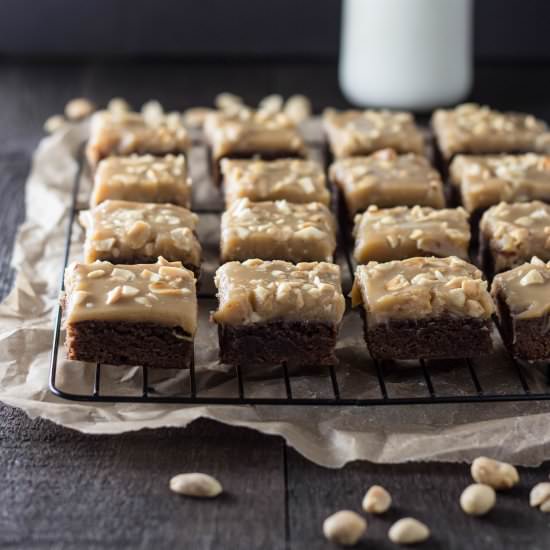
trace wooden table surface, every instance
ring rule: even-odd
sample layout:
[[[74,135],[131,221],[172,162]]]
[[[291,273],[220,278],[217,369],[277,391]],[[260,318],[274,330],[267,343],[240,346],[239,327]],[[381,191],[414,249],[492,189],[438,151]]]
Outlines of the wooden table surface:
[[[521,486],[499,497],[497,508],[483,519],[466,517],[459,509],[458,496],[470,480],[468,465],[432,463],[397,465],[354,463],[335,471],[312,465],[278,438],[202,420],[185,429],[164,429],[113,436],[84,435],[41,420],[29,420],[23,412],[0,405],[0,457],[5,479],[0,485],[0,546],[19,548],[145,548],[317,549],[334,547],[320,535],[323,518],[340,508],[360,509],[360,501],[368,485],[379,483],[390,489],[396,505],[385,517],[369,519],[368,534],[360,548],[392,548],[386,533],[393,520],[408,514],[423,520],[432,528],[433,538],[420,548],[463,549],[550,549],[550,516],[528,508],[528,492],[533,484],[549,477],[550,462],[537,469],[521,469]],[[273,61],[267,63],[177,62],[24,62],[0,59],[0,298],[8,292],[14,276],[9,265],[14,234],[24,215],[24,184],[32,152],[42,135],[42,123],[49,115],[61,111],[68,98],[85,95],[102,104],[117,94],[137,105],[153,97],[169,108],[180,109],[195,105],[209,105],[218,91],[233,91],[253,103],[269,93],[304,93],[311,97],[317,110],[327,105],[346,106],[337,86],[335,64]],[[525,109],[550,120],[549,67],[544,65],[500,66],[479,66],[473,99],[507,109]],[[218,477],[226,489],[223,497],[209,502],[181,498],[166,489],[170,476],[185,471],[203,471]]]

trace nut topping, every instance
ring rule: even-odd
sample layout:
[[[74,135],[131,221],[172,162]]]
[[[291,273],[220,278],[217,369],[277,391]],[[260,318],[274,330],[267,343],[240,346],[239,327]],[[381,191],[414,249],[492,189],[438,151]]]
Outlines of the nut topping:
[[[108,292],[107,295],[106,304],[111,305],[116,303],[121,299],[122,295],[122,286],[118,285]]]

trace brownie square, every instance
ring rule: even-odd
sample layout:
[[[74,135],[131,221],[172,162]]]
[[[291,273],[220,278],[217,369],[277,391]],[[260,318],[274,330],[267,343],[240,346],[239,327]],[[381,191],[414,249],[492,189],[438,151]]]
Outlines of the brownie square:
[[[550,320],[550,262],[545,263],[535,256],[532,261],[500,274],[494,278],[491,289],[497,308],[497,313],[502,336],[505,344],[513,355],[520,359],[531,361],[541,361],[550,359],[550,340],[549,336]]]
[[[195,233],[198,217],[185,208],[169,204],[144,203],[114,200],[107,200],[90,210],[80,212],[80,220],[87,230],[84,245],[84,258],[87,263],[103,260],[118,264],[149,263],[156,263],[158,257],[162,256],[169,261],[181,261],[186,268],[191,269],[197,276],[200,268],[201,248]]]
[[[222,262],[257,258],[265,260],[279,259],[293,262],[308,261],[331,261],[336,247],[336,224],[333,216],[326,206],[320,203],[294,204],[283,200],[254,203],[245,198],[234,201],[222,216],[220,245]]]
[[[407,359],[464,358],[489,354],[492,350],[491,334],[494,305],[480,271],[474,266],[456,257],[439,258],[431,257],[417,257],[384,263],[372,262],[357,268],[352,294],[353,305],[361,305],[365,320],[365,336],[371,356],[375,359]]]
[[[419,256],[457,256],[463,259],[468,259],[468,250],[470,239],[470,227],[468,221],[468,215],[463,208],[437,210],[430,207],[415,206],[411,208],[402,206],[388,209],[380,209],[376,206],[370,206],[365,213],[357,215],[353,234],[355,238],[354,257],[358,264],[364,264],[373,261],[385,262]]]
[[[282,159],[267,161],[259,159],[221,159],[221,169],[226,206],[230,206],[235,201],[242,198],[247,198],[254,202],[284,200],[294,203],[318,202],[329,206],[330,197],[325,175],[320,165],[314,161],[301,159]]]
[[[550,260],[550,205],[537,201],[510,204],[502,203],[489,209],[483,214],[480,224],[480,258],[485,271],[491,275],[521,265],[535,255],[545,261]]]
[[[471,213],[484,211],[488,207],[495,205],[502,201],[511,203],[538,200],[550,203],[550,156],[529,153],[522,155],[503,155],[471,156],[459,155],[454,158],[450,166],[450,180],[456,196],[458,196],[464,208]]]
[[[440,154],[447,161],[458,153],[481,154],[535,152],[550,153],[550,133],[545,122],[525,113],[503,112],[473,103],[466,103],[449,110],[443,109],[437,109],[432,116],[432,125]]]
[[[193,340],[197,324],[197,301],[194,275],[179,262],[168,262],[160,257],[156,264],[116,266],[108,262],[97,261],[90,264],[73,263],[65,271],[65,293],[62,303],[66,333],[67,359],[115,365],[138,365],[157,368],[189,368],[193,353]]]
[[[331,165],[329,172],[331,180],[337,185],[343,196],[350,216],[365,210],[369,205],[376,205],[380,207],[409,206],[429,206],[442,209],[445,205],[442,181],[438,172],[433,169],[426,158],[415,154],[398,155],[393,149],[385,149],[368,156],[347,158],[338,160]]]
[[[395,112],[384,110],[354,110],[338,111],[334,109],[326,109],[323,115],[323,127],[329,143],[330,151],[335,158],[342,158],[361,155],[367,155],[381,149],[391,148],[401,153],[415,153],[422,155],[425,150],[424,139],[421,132],[415,123],[413,115],[408,112]]]
[[[321,262],[292,264],[284,261],[265,261],[254,259],[242,263],[234,262],[226,263],[217,270],[215,280],[220,304],[212,319],[218,324],[221,362],[232,364],[279,364],[285,362],[292,365],[332,365],[337,361],[334,351],[340,325],[345,309],[345,301],[340,284],[340,270],[337,265]]]
[[[284,112],[275,112],[265,109],[255,111],[244,106],[240,106],[235,110],[216,111],[207,115],[204,125],[204,133],[209,146],[213,172],[215,180],[219,182],[220,172],[219,162],[223,158],[250,158],[255,157],[268,160],[291,157],[305,158],[306,154],[306,149],[304,141],[295,123]]]
[[[94,185],[91,198],[91,207],[95,206],[106,200],[122,200],[151,203],[170,203],[189,208],[191,201],[191,181],[187,174],[187,166],[184,155],[169,155],[162,157],[132,155],[128,157],[110,157],[101,161],[98,166],[94,178]]]
[[[170,154],[181,154],[186,152],[190,145],[190,140],[179,113],[171,113],[166,115],[160,112],[154,117],[135,112],[117,111],[118,112],[100,111],[92,115],[90,134],[86,149],[86,157],[91,167],[95,168],[101,159],[111,156],[127,156],[133,154],[148,154],[160,156]]]

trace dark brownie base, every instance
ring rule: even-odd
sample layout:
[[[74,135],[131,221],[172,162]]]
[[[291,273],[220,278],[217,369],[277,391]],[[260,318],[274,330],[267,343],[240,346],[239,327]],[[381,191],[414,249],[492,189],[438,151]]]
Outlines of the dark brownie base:
[[[538,318],[528,319],[515,319],[509,308],[507,303],[501,293],[499,293],[496,300],[497,312],[499,320],[499,326],[502,338],[507,348],[514,357],[529,361],[542,361],[550,359],[550,316],[548,314]]]
[[[337,361],[334,351],[338,332],[338,328],[329,323],[306,321],[275,321],[238,326],[219,325],[218,330],[220,349],[220,362],[237,365],[247,363],[276,365],[285,362],[291,365],[334,365]]]
[[[193,343],[190,336],[179,327],[169,327],[147,322],[101,321],[81,321],[81,322],[67,324],[66,340],[67,358],[71,360],[119,365],[136,365],[155,368],[169,368],[180,369],[189,367],[192,359],[193,351]]]
[[[371,327],[365,322],[365,336],[371,356],[375,359],[391,359],[398,360],[415,359],[468,358],[487,355],[493,351],[491,333],[492,321],[471,318],[460,319],[447,316],[438,318],[413,320],[392,320],[385,324],[378,324]]]

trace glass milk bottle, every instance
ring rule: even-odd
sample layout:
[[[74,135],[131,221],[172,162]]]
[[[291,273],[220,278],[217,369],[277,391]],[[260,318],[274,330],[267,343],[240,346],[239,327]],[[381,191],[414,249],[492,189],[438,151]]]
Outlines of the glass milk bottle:
[[[472,82],[472,0],[343,0],[342,31],[339,70],[339,78],[341,89],[349,101],[360,106],[384,107],[417,110],[427,110],[461,101],[468,95]]]

